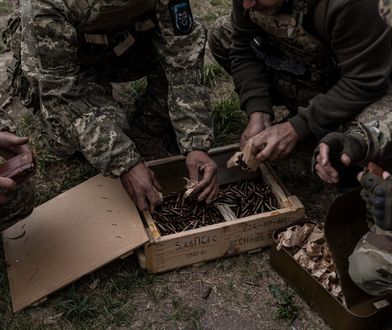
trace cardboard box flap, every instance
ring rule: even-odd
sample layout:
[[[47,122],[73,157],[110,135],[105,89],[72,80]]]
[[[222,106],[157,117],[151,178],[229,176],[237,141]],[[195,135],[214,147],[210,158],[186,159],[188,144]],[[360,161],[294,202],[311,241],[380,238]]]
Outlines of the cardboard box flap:
[[[55,291],[75,281],[81,277],[122,256],[149,241],[137,209],[121,185],[120,181],[98,175],[49,201],[36,208],[30,216],[3,232],[3,242],[7,265],[13,311],[18,311],[30,304],[38,301]]]

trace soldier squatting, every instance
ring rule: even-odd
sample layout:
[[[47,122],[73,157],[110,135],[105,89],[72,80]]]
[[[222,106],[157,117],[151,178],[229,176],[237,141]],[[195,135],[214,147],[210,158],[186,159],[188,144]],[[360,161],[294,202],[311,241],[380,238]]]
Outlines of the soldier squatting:
[[[141,160],[162,157],[177,153],[186,155],[190,178],[199,184],[195,192],[199,201],[212,202],[218,193],[216,165],[206,153],[211,146],[213,137],[208,93],[203,84],[203,59],[207,35],[202,23],[193,17],[189,2],[185,0],[104,1],[48,0],[20,0],[18,9],[11,18],[7,31],[8,43],[14,57],[8,69],[11,92],[20,97],[25,105],[34,109],[41,122],[43,140],[55,152],[65,158],[79,152],[104,175],[120,177],[124,187],[140,210],[160,203],[160,186],[151,170]],[[252,153],[262,161],[282,158],[291,153],[299,141],[313,138],[320,141],[313,158],[314,170],[322,180],[331,183],[339,182],[339,167],[375,162],[387,170],[391,170],[392,122],[392,90],[390,80],[392,52],[391,43],[392,3],[388,0],[234,0],[231,15],[219,18],[209,32],[209,46],[217,62],[232,75],[241,106],[248,116],[248,124],[241,137],[241,145],[253,137]],[[366,292],[376,295],[391,291],[392,273],[391,239],[392,235],[392,184],[387,171],[380,178],[368,172],[360,175],[364,198],[376,222],[363,246],[359,245],[350,259],[350,273],[354,281]],[[0,177],[0,214],[2,222],[17,220],[31,212],[33,193],[28,184],[17,185],[10,179]],[[112,96],[111,83],[135,80],[146,76],[148,85],[145,93],[134,102],[135,110],[130,118]],[[27,138],[17,138],[12,122],[2,110],[0,126],[0,148],[18,153],[27,146]],[[284,104],[293,115],[284,123],[274,124],[272,105]],[[372,262],[372,256],[377,256],[378,263]]]

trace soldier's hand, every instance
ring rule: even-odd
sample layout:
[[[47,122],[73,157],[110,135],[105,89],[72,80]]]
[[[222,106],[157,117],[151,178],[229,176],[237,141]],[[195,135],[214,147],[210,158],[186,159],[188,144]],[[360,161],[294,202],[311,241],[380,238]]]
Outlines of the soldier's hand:
[[[191,181],[199,182],[196,187],[192,193],[192,196],[198,196],[197,199],[199,201],[206,201],[207,204],[211,203],[216,197],[219,191],[219,187],[217,177],[217,165],[205,152],[201,151],[192,151],[187,154],[186,162],[188,169]]]
[[[298,136],[293,126],[288,122],[278,124],[268,127],[260,133],[253,138],[252,150],[251,152],[255,155],[258,160],[263,161],[270,160],[274,160],[282,158],[286,156],[293,150],[296,145],[298,140]]]
[[[271,115],[266,113],[258,112],[253,112],[249,117],[247,126],[242,135],[240,141],[240,149],[242,150],[248,140],[258,134],[266,128],[271,126]]]
[[[324,181],[328,183],[335,183],[339,182],[339,169],[343,166],[347,167],[356,164],[365,157],[366,147],[366,141],[357,134],[346,134],[334,132],[325,136],[320,142],[314,153],[312,161],[312,165],[318,176]]]
[[[374,174],[368,171],[366,172],[362,172],[358,175],[358,179],[361,183],[363,187],[361,194],[362,198],[366,201],[368,210],[369,210],[377,226],[384,230],[392,230],[392,178],[388,172],[383,172],[382,177]]]
[[[161,187],[158,182],[155,175],[143,162],[139,162],[138,164],[133,167],[127,172],[121,175],[121,181],[125,189],[131,198],[138,208],[138,209],[143,211],[150,209],[154,209],[154,207],[162,202]]]
[[[0,132],[0,155],[7,157],[11,157],[30,151],[27,145],[28,139],[27,137],[19,137],[11,133],[7,132]],[[12,179],[0,176],[0,188],[8,190],[14,190],[16,187],[16,182]],[[0,204],[4,204],[7,200],[6,196],[0,193]]]
[[[0,154],[6,156],[11,153],[13,156],[27,152],[29,152],[29,149],[27,145],[28,139],[27,137],[20,137],[8,132],[0,132]]]

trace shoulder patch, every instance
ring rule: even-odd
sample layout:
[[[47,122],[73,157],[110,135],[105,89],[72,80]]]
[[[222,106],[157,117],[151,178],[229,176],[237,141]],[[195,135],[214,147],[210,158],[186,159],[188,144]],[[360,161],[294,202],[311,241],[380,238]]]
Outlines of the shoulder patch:
[[[176,0],[174,1],[170,1],[168,5],[174,31],[178,35],[188,35],[192,31],[193,23],[193,17],[190,5],[188,0]]]

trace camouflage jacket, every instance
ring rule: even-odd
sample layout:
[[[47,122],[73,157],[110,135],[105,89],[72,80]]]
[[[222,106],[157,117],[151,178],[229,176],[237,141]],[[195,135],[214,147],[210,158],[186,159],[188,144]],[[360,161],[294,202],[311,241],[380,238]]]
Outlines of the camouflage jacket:
[[[212,132],[209,114],[209,101],[208,94],[203,84],[203,59],[206,36],[204,27],[196,21],[182,34],[177,32],[170,9],[171,0],[31,0],[21,1],[22,41],[22,70],[29,73],[29,79],[37,81],[40,97],[40,109],[46,121],[51,123],[49,129],[64,126],[61,118],[67,118],[68,122],[72,122],[72,127],[62,127],[61,129],[85,155],[88,160],[105,175],[120,176],[141,159],[133,143],[129,138],[116,124],[100,116],[90,115],[83,109],[92,105],[99,108],[93,113],[99,113],[100,102],[104,106],[102,94],[95,102],[83,95],[81,83],[82,75],[78,49],[81,36],[100,44],[106,32],[118,31],[136,23],[137,17],[148,12],[151,18],[146,28],[152,30],[147,34],[151,40],[154,50],[165,73],[169,85],[168,94],[169,116],[175,131],[181,152],[185,153],[192,150],[208,150],[212,142]],[[94,90],[94,81],[89,80],[89,89]],[[35,58],[39,59],[36,63],[28,64]],[[118,55],[123,54],[120,46]],[[108,100],[108,104],[113,104],[113,100]],[[95,87],[99,94],[100,87]],[[125,44],[129,41],[130,37],[125,40]]]
[[[374,162],[380,165],[384,169],[390,171],[392,170],[392,112],[387,113],[383,112],[379,118],[373,119],[370,117],[353,123],[352,127],[345,134],[353,134],[362,136],[366,142],[367,146],[365,157],[361,160],[360,164],[364,166],[370,162]],[[390,103],[387,108],[390,112]],[[391,96],[388,100],[392,100]]]
[[[361,238],[353,252],[349,257],[349,265],[348,272],[353,282],[359,286],[362,290],[370,295],[379,296],[391,294],[392,290],[392,235],[391,231],[382,230],[376,226],[373,226],[370,231]]]
[[[377,8],[378,0],[345,0],[329,1],[324,11],[319,9],[324,2],[320,0],[312,11],[303,18],[305,31],[320,39],[335,60],[340,73],[340,78],[327,90],[308,100],[308,104],[298,108],[298,114],[294,116],[290,120],[300,138],[304,139],[312,135],[320,138],[328,133],[337,129],[343,123],[351,119],[366,107],[382,97],[389,86],[390,60],[392,56],[390,32],[379,17]],[[252,39],[266,33],[263,29],[252,21],[251,16],[246,14],[243,9],[241,0],[234,0],[231,19],[233,24],[233,39],[230,55],[232,66],[232,73],[236,88],[239,94],[242,108],[249,113],[256,111],[272,113],[272,100],[270,70],[255,54],[249,44]]]

